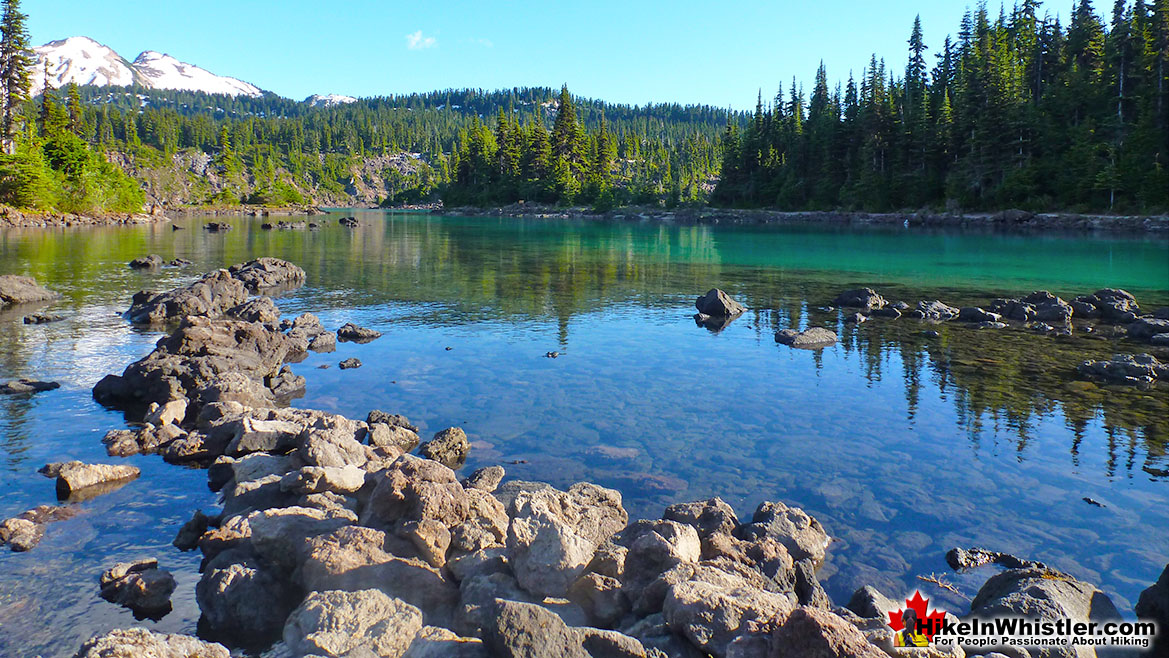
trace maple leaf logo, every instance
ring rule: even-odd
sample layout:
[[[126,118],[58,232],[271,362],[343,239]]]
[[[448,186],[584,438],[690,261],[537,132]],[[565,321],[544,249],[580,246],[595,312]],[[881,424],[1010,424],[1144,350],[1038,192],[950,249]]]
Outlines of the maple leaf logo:
[[[906,608],[888,612],[890,620],[888,626],[897,633],[905,628],[904,619],[907,610],[912,610],[917,620],[917,627],[916,632],[923,635],[932,642],[933,638],[937,632],[941,630],[945,615],[944,610],[929,610],[929,600],[922,597],[919,591],[915,591],[913,597],[905,600]]]

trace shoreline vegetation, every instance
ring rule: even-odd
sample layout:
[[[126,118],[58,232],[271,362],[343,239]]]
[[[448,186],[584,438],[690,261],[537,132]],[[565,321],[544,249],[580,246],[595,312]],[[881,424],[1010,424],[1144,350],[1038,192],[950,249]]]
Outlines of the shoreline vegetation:
[[[832,546],[830,530],[798,507],[765,499],[746,520],[719,498],[668,505],[660,519],[630,519],[619,492],[583,481],[561,491],[543,482],[507,480],[503,466],[484,467],[460,479],[458,474],[474,444],[460,428],[445,428],[425,443],[407,417],[374,409],[362,421],[287,404],[302,394],[307,381],[289,368],[309,351],[332,352],[338,341],[371,342],[382,334],[349,324],[331,332],[311,313],[285,319],[270,295],[306,284],[306,272],[285,260],[262,258],[209,273],[193,283],[164,293],[135,295],[126,318],[137,325],[168,331],[150,354],[101,380],[92,390],[95,401],[125,413],[130,429],[112,429],[103,440],[110,458],[154,453],[178,467],[205,467],[211,488],[222,493],[222,511],[194,514],[174,539],[175,548],[204,554],[194,598],[203,614],[199,638],[131,628],[106,632],[83,643],[79,658],[134,654],[229,656],[228,646],[274,657],[310,655],[456,656],[474,658],[533,656],[667,658],[885,657],[899,655],[892,625],[910,605],[869,586],[859,588],[845,605],[831,600],[816,576]],[[945,557],[955,572],[998,564],[969,605],[971,615],[1015,614],[1100,621],[1126,618],[1096,586],[1032,560],[977,548],[954,547]],[[161,557],[114,565],[101,575],[101,597],[153,619],[168,613],[176,582]],[[1039,292],[1023,300],[1001,300],[1007,313],[1099,316],[1110,323],[1132,321],[1139,309],[1123,291],[1104,290],[1070,304]],[[101,495],[140,475],[134,467],[72,462],[47,464],[39,470],[71,499]],[[47,525],[69,517],[41,507],[0,523],[0,537],[21,551],[34,549]],[[1168,624],[1169,567],[1136,603],[1135,614]],[[708,317],[739,314],[744,308],[717,289],[694,303]],[[846,290],[834,303],[875,313],[888,305],[874,290]],[[930,656],[983,656],[990,648],[935,647]],[[41,296],[52,295],[30,280],[17,282]],[[921,580],[945,588],[945,578],[930,573]]]

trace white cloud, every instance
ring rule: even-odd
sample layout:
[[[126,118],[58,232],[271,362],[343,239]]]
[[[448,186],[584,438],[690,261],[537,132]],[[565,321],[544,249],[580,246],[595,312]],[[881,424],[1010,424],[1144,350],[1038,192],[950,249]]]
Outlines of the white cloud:
[[[424,36],[421,29],[411,34],[405,36],[408,50],[421,50],[433,47],[437,45],[437,41],[435,37],[431,36]]]

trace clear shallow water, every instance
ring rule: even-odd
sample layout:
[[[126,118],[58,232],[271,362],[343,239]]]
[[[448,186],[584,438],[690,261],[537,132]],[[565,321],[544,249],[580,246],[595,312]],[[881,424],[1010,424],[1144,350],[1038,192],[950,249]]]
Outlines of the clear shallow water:
[[[124,420],[91,402],[92,383],[149,352],[160,334],[133,330],[118,316],[135,290],[171,288],[208,270],[267,254],[304,266],[309,285],[277,300],[286,314],[314,311],[332,329],[349,320],[384,331],[384,337],[367,345],[347,344],[292,367],[308,379],[307,395],[293,403],[363,418],[371,407],[406,414],[427,433],[460,424],[476,442],[467,469],[508,461],[509,476],[563,485],[585,479],[621,489],[634,516],[656,516],[671,502],[720,495],[747,517],[761,499],[778,498],[807,508],[839,539],[821,576],[832,597],[841,602],[860,584],[876,584],[891,595],[922,585],[915,576],[948,572],[943,555],[953,545],[981,545],[1041,560],[1103,586],[1124,611],[1169,561],[1169,392],[1104,389],[1071,380],[1070,371],[1080,360],[1138,346],[941,326],[939,338],[925,338],[921,323],[871,321],[857,328],[840,325],[838,314],[817,311],[843,288],[872,284],[892,299],[985,303],[995,296],[1046,288],[1068,297],[1108,285],[1128,288],[1148,307],[1169,303],[1169,243],[1159,240],[762,227],[674,226],[361,213],[362,228],[342,229],[332,216],[321,232],[260,231],[260,220],[236,219],[231,233],[209,235],[195,218],[157,227],[0,232],[0,272],[28,274],[66,295],[47,309],[68,316],[63,323],[25,327],[20,312],[0,315],[0,379],[33,376],[62,382],[62,389],[29,398],[0,399],[0,519],[54,500],[53,482],[34,473],[44,462],[65,459],[109,461],[98,439]],[[70,655],[86,636],[135,622],[164,631],[195,631],[198,557],[169,547],[175,532],[194,510],[215,505],[203,471],[168,466],[156,457],[139,457],[142,478],[113,493],[81,504],[82,516],[49,527],[43,543],[27,555],[0,552],[0,655]],[[154,555],[179,578],[173,612],[159,622],[143,622],[97,597],[97,576],[114,562]],[[717,284],[753,309],[716,335],[691,320],[693,297]],[[812,324],[836,326],[843,340],[820,353],[794,350],[773,343],[775,329]],[[137,274],[124,263],[147,252],[193,260],[189,268]],[[986,572],[947,577],[972,596]],[[953,609],[966,609],[962,599],[926,585],[926,592]],[[335,364],[354,355],[365,364],[343,372]],[[1106,503],[1102,510],[1082,502],[1083,495]]]

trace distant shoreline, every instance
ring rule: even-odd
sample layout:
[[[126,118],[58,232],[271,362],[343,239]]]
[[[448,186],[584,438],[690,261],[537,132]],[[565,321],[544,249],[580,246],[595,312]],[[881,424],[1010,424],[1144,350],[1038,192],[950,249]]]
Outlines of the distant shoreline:
[[[877,213],[834,211],[790,211],[710,208],[680,208],[672,210],[650,207],[623,207],[600,213],[583,207],[569,208],[522,204],[499,207],[447,207],[431,210],[433,214],[457,216],[488,216],[551,219],[604,219],[685,224],[817,224],[839,225],[902,226],[909,228],[932,228],[945,227],[990,229],[1004,231],[1066,230],[1117,233],[1169,233],[1169,215],[1111,215],[1060,213],[1032,213],[1015,209],[989,213]]]
[[[0,206],[0,228],[50,228],[88,226],[129,225],[149,224],[169,222],[170,218],[157,209],[150,212],[128,213],[111,213],[107,212],[82,214],[24,209],[19,209],[8,206]]]

